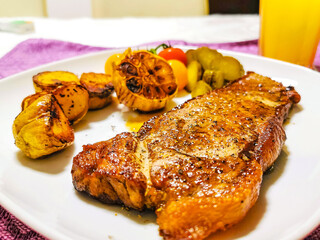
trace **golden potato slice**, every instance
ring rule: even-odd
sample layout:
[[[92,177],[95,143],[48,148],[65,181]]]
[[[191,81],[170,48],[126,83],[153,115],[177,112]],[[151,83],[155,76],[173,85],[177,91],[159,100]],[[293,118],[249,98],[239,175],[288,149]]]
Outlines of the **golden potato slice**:
[[[78,77],[73,73],[65,71],[46,71],[44,72],[38,73],[37,75],[33,76],[33,81],[34,87],[36,92],[40,92],[44,90],[51,91],[55,89],[57,87],[61,85],[66,85],[71,83],[74,84],[80,84],[80,81]]]
[[[95,73],[92,72],[88,73],[83,73],[80,78],[80,81],[81,85],[85,87],[89,94],[89,108],[90,110],[102,108],[106,106],[111,102],[112,98],[111,94],[113,93],[114,89],[114,87],[112,81],[111,75],[109,75],[101,73]]]
[[[59,105],[55,97],[51,94],[46,94],[36,99],[19,114],[15,119],[13,125],[13,133],[16,146],[22,150],[27,156],[34,159],[45,156],[70,146],[74,141],[74,132],[68,120]]]
[[[89,108],[89,95],[87,90],[83,86],[75,84],[70,84],[68,85],[62,85],[55,88],[52,92],[52,93],[56,98],[66,116],[69,120],[71,124],[75,124],[81,120],[86,114]]]

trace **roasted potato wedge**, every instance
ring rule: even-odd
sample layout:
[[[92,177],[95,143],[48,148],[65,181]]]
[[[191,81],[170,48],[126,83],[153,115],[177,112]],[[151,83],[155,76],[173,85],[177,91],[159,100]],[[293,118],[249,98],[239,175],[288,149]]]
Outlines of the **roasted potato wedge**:
[[[32,102],[29,106],[25,106],[23,111],[15,118],[13,125],[13,133],[16,146],[22,150],[27,156],[34,159],[42,157],[63,149],[74,143],[74,132],[68,120],[53,94],[46,94],[41,96],[40,96]]]
[[[50,93],[54,95],[63,111],[66,116],[71,124],[75,124],[81,120],[86,114],[89,108],[89,95],[87,90],[83,86],[75,84],[71,84],[67,85],[60,85],[50,92],[44,91],[36,93],[27,97],[23,100],[21,105],[23,110],[31,104],[40,97]]]
[[[85,87],[89,94],[89,109],[91,110],[98,109],[102,108],[106,106],[112,101],[112,97],[111,95],[114,91],[114,87],[112,81],[111,75],[109,75],[101,73],[95,73],[91,72],[89,73],[83,73],[80,78],[80,84]]]
[[[45,91],[41,91],[43,92],[39,92],[28,96],[24,98],[21,104],[21,111],[22,111],[30,105],[40,97],[45,95],[49,93]]]
[[[75,124],[81,120],[86,114],[89,108],[89,95],[87,90],[83,86],[75,84],[70,84],[68,85],[62,85],[55,88],[52,92],[52,93],[56,98],[66,116],[69,120],[71,124]]]
[[[80,81],[78,77],[73,73],[65,71],[47,71],[39,73],[37,75],[33,76],[33,81],[34,87],[36,92],[40,92],[45,90],[47,91],[51,91],[55,89],[57,87],[61,85],[76,84],[80,84]]]

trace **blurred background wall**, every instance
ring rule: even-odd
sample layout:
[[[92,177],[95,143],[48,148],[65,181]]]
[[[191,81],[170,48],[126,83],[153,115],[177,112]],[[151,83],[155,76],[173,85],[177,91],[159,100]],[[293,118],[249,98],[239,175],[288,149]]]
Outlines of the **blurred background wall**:
[[[63,18],[88,17],[100,18],[109,17],[138,16],[196,16],[217,13],[225,14],[242,13],[258,13],[259,0],[0,0],[0,17],[29,16]]]
[[[32,16],[41,17],[46,16],[46,4],[45,0],[0,0],[0,17],[5,17],[26,16]]]
[[[92,0],[92,13],[94,17],[105,17],[138,16],[190,16],[205,15],[209,14],[209,8],[207,0],[115,0]]]

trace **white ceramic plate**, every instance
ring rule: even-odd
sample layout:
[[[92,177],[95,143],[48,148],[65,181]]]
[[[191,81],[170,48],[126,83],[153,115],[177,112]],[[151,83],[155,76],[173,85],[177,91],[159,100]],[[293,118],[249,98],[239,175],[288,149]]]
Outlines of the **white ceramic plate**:
[[[101,110],[89,112],[83,120],[75,126],[75,144],[67,149],[42,160],[29,160],[14,144],[11,128],[14,119],[19,112],[22,99],[33,92],[32,76],[41,71],[50,70],[67,70],[80,75],[84,72],[103,72],[105,59],[115,52],[106,51],[58,62],[36,68],[0,81],[0,157],[0,204],[24,222],[45,236],[52,239],[111,239],[116,240],[139,239],[160,239],[154,213],[146,212],[127,211],[119,206],[104,205],[75,191],[72,184],[70,171],[73,157],[81,150],[82,145],[108,139],[120,132],[126,131],[125,118],[132,113],[116,104]],[[245,69],[269,76],[288,85],[293,85],[302,96],[301,103],[294,108],[286,125],[287,141],[273,171],[265,175],[259,199],[242,222],[225,232],[213,235],[218,239],[293,239],[302,238],[315,228],[320,222],[320,140],[320,101],[318,97],[320,86],[320,74],[307,68],[251,55],[222,51],[225,54],[234,56],[242,62]],[[182,102],[187,96],[183,96],[173,101]]]

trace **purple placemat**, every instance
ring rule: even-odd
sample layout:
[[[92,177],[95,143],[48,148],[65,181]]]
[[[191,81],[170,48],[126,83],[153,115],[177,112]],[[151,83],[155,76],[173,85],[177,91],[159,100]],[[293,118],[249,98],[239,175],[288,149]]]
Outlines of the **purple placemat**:
[[[29,39],[19,44],[12,50],[0,59],[0,79],[43,64],[52,62],[84,54],[96,52],[112,48],[106,48],[89,46],[73,43],[55,40],[43,39]],[[6,240],[23,239],[27,240],[31,239],[38,240],[43,240],[47,239],[34,231],[11,214],[0,205],[0,240]],[[257,54],[258,50],[257,44],[258,40],[230,43],[212,44],[214,43],[204,44],[190,43],[178,40],[169,40],[171,41],[166,41],[143,44],[140,46],[154,46],[164,42],[172,45],[199,46],[205,46],[253,54]],[[320,226],[304,239],[306,240],[316,240],[320,239]],[[320,70],[320,46],[319,44],[314,64]]]
[[[91,53],[112,48],[107,48],[88,46],[75,43],[59,41],[58,40],[40,39],[29,39],[19,44],[12,50],[0,59],[0,79],[11,75],[43,64],[84,54]],[[140,45],[147,46],[145,45],[156,46],[164,42],[168,44],[174,45],[197,46],[205,46],[240,52],[253,54],[257,55],[258,51],[258,41],[256,40],[228,43],[222,43],[218,44],[214,43],[210,43],[206,44],[202,43],[190,43],[179,40],[167,40],[169,41],[154,42]],[[320,70],[320,44],[314,62],[315,67]]]

